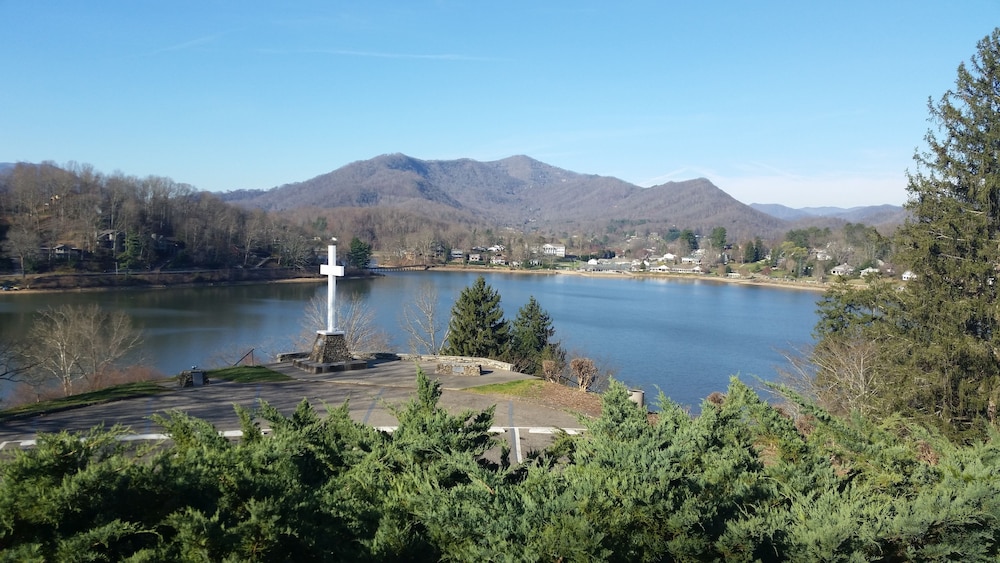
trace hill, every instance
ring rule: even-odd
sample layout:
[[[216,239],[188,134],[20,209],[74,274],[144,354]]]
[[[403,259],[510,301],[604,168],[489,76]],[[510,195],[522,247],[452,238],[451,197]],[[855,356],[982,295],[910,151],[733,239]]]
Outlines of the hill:
[[[819,207],[793,208],[778,204],[766,204],[752,203],[749,207],[779,219],[799,223],[822,223],[815,221],[819,218],[836,219],[835,223],[845,222],[862,223],[878,227],[882,230],[891,230],[902,223],[907,215],[904,207],[892,205],[866,206],[848,208],[830,207]]]
[[[425,161],[401,154],[391,154],[352,163],[312,179],[259,191],[242,190],[221,194],[223,199],[242,206],[274,210],[388,207],[419,214],[433,221],[467,222],[528,231],[602,233],[609,227],[642,226],[645,231],[665,231],[671,228],[690,229],[706,233],[718,226],[726,227],[731,239],[780,236],[787,227],[786,222],[743,204],[703,178],[643,188],[612,177],[582,174],[561,169],[521,155],[486,163],[469,159]]]

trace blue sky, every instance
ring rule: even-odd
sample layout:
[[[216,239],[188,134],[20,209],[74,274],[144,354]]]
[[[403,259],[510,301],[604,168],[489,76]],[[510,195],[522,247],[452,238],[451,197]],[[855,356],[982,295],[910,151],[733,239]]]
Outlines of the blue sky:
[[[941,1],[621,2],[458,1],[414,2],[60,1],[0,0],[0,67],[5,71],[0,96],[0,162],[86,162],[102,172],[166,176],[208,191],[267,187],[309,179],[355,161],[397,151],[418,158],[496,160],[520,153],[575,172],[613,176],[643,186],[704,176],[743,203],[780,203],[794,207],[902,204],[906,200],[905,173],[929,126],[926,102],[953,87],[958,64],[974,55],[976,43],[1000,23],[1000,3],[993,0]]]

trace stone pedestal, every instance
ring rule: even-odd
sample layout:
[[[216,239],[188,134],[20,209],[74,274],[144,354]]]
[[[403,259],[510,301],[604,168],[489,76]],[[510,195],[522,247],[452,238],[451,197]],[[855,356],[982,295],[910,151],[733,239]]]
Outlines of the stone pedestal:
[[[319,331],[308,359],[313,362],[327,364],[325,363],[346,362],[353,359],[348,349],[344,333],[339,331],[332,332],[324,331]]]

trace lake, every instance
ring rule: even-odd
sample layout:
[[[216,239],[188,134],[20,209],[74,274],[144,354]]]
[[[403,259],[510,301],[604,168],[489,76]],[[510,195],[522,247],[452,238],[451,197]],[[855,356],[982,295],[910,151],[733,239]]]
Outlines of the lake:
[[[557,338],[573,357],[587,356],[630,386],[646,390],[648,399],[658,388],[679,404],[696,406],[712,391],[725,391],[732,374],[750,382],[775,379],[777,367],[786,364],[780,352],[811,343],[819,292],[741,285],[703,279],[486,273],[486,282],[500,293],[505,314],[511,321],[532,295],[552,318]],[[145,332],[144,361],[169,376],[194,366],[231,365],[252,348],[257,363],[270,361],[276,353],[302,349],[295,343],[326,326],[305,326],[303,319],[310,302],[317,294],[325,305],[326,281],[312,282],[116,291],[31,294],[0,294],[0,338],[7,339],[25,334],[37,310],[50,306],[97,303],[106,309],[126,311]],[[449,312],[461,290],[473,284],[478,272],[395,272],[376,279],[338,281],[338,301],[343,302],[355,294],[371,309],[377,325],[388,333],[396,350],[407,352],[407,336],[402,327],[402,309],[427,285],[437,293],[439,319],[446,326]]]

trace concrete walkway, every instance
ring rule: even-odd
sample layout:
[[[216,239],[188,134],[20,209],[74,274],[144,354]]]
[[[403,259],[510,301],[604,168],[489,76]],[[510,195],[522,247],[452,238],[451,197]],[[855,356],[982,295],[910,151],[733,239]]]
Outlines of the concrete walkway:
[[[471,387],[534,378],[520,373],[485,369],[481,377],[434,375],[434,365],[395,360],[375,363],[369,369],[317,375],[308,374],[286,363],[268,365],[272,369],[293,377],[294,381],[247,384],[222,382],[200,387],[190,387],[151,396],[80,408],[9,421],[0,425],[0,449],[32,446],[38,432],[50,433],[62,431],[84,431],[96,426],[126,425],[137,439],[161,439],[161,429],[150,420],[150,415],[176,410],[209,421],[221,432],[231,433],[241,427],[232,405],[239,405],[252,409],[263,399],[287,416],[305,398],[321,413],[326,405],[338,407],[347,402],[352,420],[384,429],[394,428],[398,422],[389,407],[405,403],[415,394],[418,365],[431,379],[441,381],[443,392],[439,404],[453,414],[467,410],[480,411],[495,405],[494,430],[504,435],[511,446],[512,458],[520,460],[530,451],[544,448],[551,440],[556,427],[577,433],[582,427],[575,415],[566,412],[516,400],[503,400],[463,391]]]

